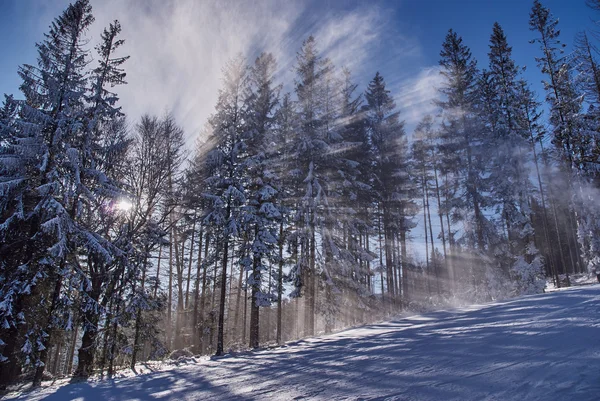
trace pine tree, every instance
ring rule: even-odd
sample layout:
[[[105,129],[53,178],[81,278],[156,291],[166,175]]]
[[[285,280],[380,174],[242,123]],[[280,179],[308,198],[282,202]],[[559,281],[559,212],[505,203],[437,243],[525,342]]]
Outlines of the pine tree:
[[[578,167],[577,157],[584,146],[579,130],[579,122],[577,117],[581,110],[581,99],[575,91],[571,77],[571,70],[566,58],[563,54],[565,45],[559,40],[560,32],[557,26],[559,21],[554,18],[548,9],[542,5],[539,0],[535,0],[530,15],[530,29],[540,35],[530,42],[539,44],[543,56],[536,58],[542,73],[548,75],[548,81],[544,81],[544,86],[547,94],[546,99],[551,108],[550,121],[554,128],[553,141],[566,165],[569,169]]]
[[[542,207],[542,227],[544,241],[537,241],[539,247],[543,254],[543,258],[547,265],[546,271],[548,276],[552,276],[556,285],[560,286],[557,266],[561,263],[560,259],[554,257],[554,248],[551,244],[555,243],[551,230],[551,220],[548,215],[548,208],[546,203],[548,199],[547,183],[545,184],[542,179],[542,173],[540,169],[540,160],[538,156],[538,144],[542,144],[545,132],[541,120],[542,113],[539,111],[540,105],[536,99],[534,93],[528,88],[527,83],[523,80],[519,80],[518,85],[518,94],[517,98],[520,105],[519,124],[526,132],[528,145],[532,154],[535,167],[537,186],[539,193],[539,201]],[[532,204],[532,215],[535,215],[533,208]],[[540,231],[536,229],[536,233]]]
[[[441,73],[445,80],[440,90],[443,100],[438,103],[442,111],[444,121],[441,128],[441,150],[445,173],[448,179],[448,196],[453,196],[448,201],[453,222],[463,222],[467,228],[461,238],[453,238],[451,233],[451,243],[456,251],[458,246],[466,247],[469,252],[474,252],[473,258],[468,263],[453,261],[453,265],[458,267],[459,262],[466,270],[461,277],[455,272],[456,280],[465,283],[470,282],[476,286],[482,281],[481,272],[475,266],[475,259],[484,257],[487,253],[486,238],[491,235],[490,226],[483,212],[486,201],[484,194],[486,167],[485,148],[483,144],[487,142],[480,137],[485,134],[477,110],[479,73],[470,51],[455,31],[451,30],[447,34],[440,56]]]
[[[63,284],[69,280],[77,280],[78,264],[75,255],[82,252],[101,263],[112,263],[116,251],[107,239],[90,229],[87,219],[89,208],[93,208],[100,196],[114,188],[104,172],[98,169],[96,160],[102,155],[101,142],[94,129],[98,115],[86,100],[88,78],[86,74],[88,51],[84,48],[86,41],[84,35],[94,19],[88,1],[80,0],[72,4],[52,24],[45,40],[38,45],[38,66],[25,65],[18,71],[23,81],[21,88],[26,100],[18,102],[20,117],[15,122],[22,137],[19,146],[27,142],[27,151],[34,159],[22,176],[25,180],[19,211],[28,239],[18,245],[28,256],[15,261],[15,266],[24,266],[28,271],[26,298],[36,301],[35,307],[21,313],[41,313],[44,317],[29,319],[24,333],[25,342],[22,347],[28,362],[37,366],[33,384],[39,384],[54,331],[64,324],[58,312],[69,300],[64,297]]]
[[[331,66],[328,60],[321,58],[316,47],[316,40],[312,36],[305,40],[297,55],[295,91],[298,99],[299,134],[293,138],[293,157],[297,159],[297,166],[294,172],[294,187],[305,187],[298,195],[295,220],[298,227],[299,257],[293,272],[296,287],[303,290],[305,301],[304,329],[306,335],[314,335],[317,289],[320,264],[317,264],[317,232],[322,215],[318,210],[326,207],[326,188],[324,184],[327,163],[325,159],[329,150],[326,109],[323,94],[324,80]]]
[[[512,50],[500,25],[495,23],[490,40],[489,65],[488,81],[481,87],[483,94],[483,117],[492,136],[488,140],[492,162],[490,168],[489,187],[493,192],[500,211],[500,225],[505,227],[506,235],[506,245],[496,244],[495,258],[499,258],[505,274],[509,274],[516,279],[518,288],[528,293],[539,292],[543,289],[544,283],[539,252],[534,243],[535,233],[532,225],[528,194],[532,191],[527,169],[528,157],[527,147],[529,133],[522,114],[518,78],[519,70],[512,59]],[[502,278],[497,275],[491,282],[495,287]]]
[[[251,273],[248,284],[251,288],[250,325],[250,347],[255,348],[259,347],[259,307],[270,306],[273,295],[266,290],[264,273],[270,262],[276,262],[275,247],[278,241],[277,220],[281,218],[281,213],[277,204],[278,180],[270,163],[273,159],[268,145],[273,136],[274,114],[278,99],[280,87],[274,85],[273,81],[276,65],[274,57],[269,53],[263,53],[256,60],[249,73],[250,90],[246,101],[247,113],[245,145],[246,156],[244,163],[247,176],[246,181],[247,194],[242,217],[243,225],[248,230],[249,244],[252,257]]]
[[[586,139],[586,145],[581,154],[582,173],[597,184],[600,168],[600,163],[598,156],[600,153],[600,136],[598,133],[598,123],[600,120],[600,66],[597,59],[598,53],[598,49],[590,41],[586,33],[582,32],[576,36],[574,59],[572,63],[574,67],[579,73],[576,79],[576,83],[582,92],[584,97],[585,102],[589,105],[588,109],[584,114],[582,125],[583,135]]]
[[[371,263],[375,256],[369,249],[368,238],[371,233],[370,221],[371,196],[369,147],[365,119],[365,115],[362,111],[362,94],[355,94],[358,85],[354,83],[350,70],[343,67],[340,79],[339,109],[336,124],[341,139],[336,145],[335,156],[337,180],[336,203],[334,209],[334,216],[342,235],[340,250],[340,263],[332,275],[333,293],[341,294],[346,298],[343,302],[352,310],[353,319],[360,313],[366,311],[368,302],[367,298],[371,293],[372,282]],[[337,314],[342,306],[339,301],[335,305],[338,309]]]
[[[372,184],[381,218],[383,231],[387,290],[392,299],[400,295],[401,290],[398,272],[399,264],[394,263],[394,236],[396,232],[404,236],[411,227],[408,221],[409,214],[405,202],[408,197],[406,193],[408,186],[408,180],[406,164],[407,158],[406,154],[407,148],[404,127],[404,123],[399,121],[399,113],[382,76],[378,72],[369,84],[365,94],[367,104],[365,109],[370,142],[373,154],[373,173]],[[402,257],[406,255],[405,247],[402,251]]]
[[[35,311],[29,309],[27,299],[32,296],[32,287],[44,281],[43,272],[36,269],[18,268],[28,259],[26,245],[33,227],[29,228],[32,223],[32,204],[35,200],[32,193],[34,183],[27,178],[36,174],[35,166],[39,137],[18,129],[18,118],[20,106],[12,96],[6,96],[0,115],[0,214],[1,220],[0,231],[0,268],[3,273],[0,282],[0,342],[2,346],[2,354],[0,354],[0,384],[2,388],[15,379],[21,371],[19,349],[22,345],[23,327],[26,321],[35,317]]]
[[[278,202],[280,207],[281,217],[279,222],[278,247],[277,296],[277,319],[276,340],[279,345],[282,341],[284,279],[284,266],[297,263],[298,243],[293,219],[292,211],[296,204],[296,198],[298,191],[292,184],[295,180],[294,163],[291,159],[293,138],[297,133],[298,119],[295,104],[291,99],[290,93],[285,93],[275,114],[272,141],[273,151],[271,155],[271,166],[279,180]],[[287,244],[287,252],[284,252]]]
[[[219,251],[221,256],[220,297],[219,301],[217,345],[216,355],[222,355],[224,351],[224,331],[225,305],[227,293],[227,265],[229,257],[230,239],[238,237],[241,229],[241,224],[239,207],[246,203],[246,195],[244,189],[242,164],[240,160],[243,156],[246,125],[244,98],[248,85],[247,68],[243,57],[238,57],[228,63],[224,71],[223,87],[220,91],[215,113],[211,118],[210,122],[212,127],[215,147],[210,153],[207,167],[213,174],[205,180],[207,187],[205,196],[209,204],[204,218],[205,224],[215,227],[216,240],[221,243]]]
[[[432,118],[429,114],[420,121],[415,130],[411,147],[411,155],[415,171],[411,174],[416,178],[418,186],[422,194],[423,227],[425,242],[425,273],[429,283],[429,277],[431,273],[430,266],[430,259],[434,253],[433,237],[428,234],[428,227],[431,231],[431,220],[429,210],[429,181],[431,178],[430,171],[432,167],[429,158],[429,153],[427,137],[430,133],[432,129]],[[430,236],[431,238],[431,255],[429,251]],[[437,282],[439,292],[439,279]]]
[[[577,187],[582,186],[578,176],[583,165],[583,161],[591,140],[582,127],[583,123],[580,117],[583,97],[579,95],[573,83],[571,67],[564,53],[564,47],[559,38],[558,20],[554,18],[549,9],[543,6],[539,0],[535,0],[530,15],[529,28],[539,35],[530,42],[539,44],[542,56],[536,58],[542,73],[546,75],[549,80],[544,81],[547,102],[550,107],[550,116],[549,121],[552,125],[552,142],[555,146],[556,155],[561,162],[559,167],[566,175],[568,192],[573,193],[573,183]],[[567,230],[566,243],[568,247],[571,269],[575,272],[577,261],[581,258],[573,240],[575,233],[572,228]],[[566,216],[568,221],[563,225],[567,227],[572,226],[571,221],[579,219],[573,215],[576,214],[579,201],[573,204],[572,199],[567,199],[564,208],[568,210]],[[568,264],[564,256],[562,262],[565,271],[568,276]]]
[[[582,92],[586,103],[589,104],[588,110],[584,113],[582,125],[583,135],[588,138],[586,146],[581,155],[581,168],[582,172],[580,179],[584,183],[581,187],[586,188],[579,193],[582,209],[580,223],[578,227],[578,240],[587,269],[594,272],[600,270],[600,259],[599,255],[600,243],[598,239],[600,235],[600,213],[594,200],[596,197],[595,190],[600,187],[600,136],[599,132],[600,112],[600,66],[597,59],[598,55],[598,49],[590,40],[586,32],[580,32],[575,39],[575,46],[574,59],[572,63],[579,74],[576,77],[576,83]],[[597,1],[590,1],[586,2],[591,9],[598,10],[600,5]],[[598,38],[598,31],[591,32],[594,37]],[[595,188],[588,191],[588,187]]]
[[[93,204],[85,218],[91,227],[96,218],[105,224],[92,227],[96,233],[110,233],[120,222],[112,218],[113,210],[105,210],[101,206],[122,196],[123,189],[120,180],[124,178],[116,167],[123,164],[128,143],[126,136],[124,120],[118,120],[124,116],[116,105],[119,97],[106,88],[124,84],[125,73],[120,67],[129,57],[115,57],[115,52],[125,42],[117,38],[121,30],[119,22],[115,21],[101,34],[102,41],[97,48],[99,59],[99,66],[93,70],[90,79],[91,85],[88,103],[90,105],[88,125],[89,137],[84,149],[82,161],[84,171],[90,171],[101,166],[104,176],[90,176],[91,181],[98,180],[104,188],[100,187]],[[77,270],[78,279],[83,283],[82,289],[84,302],[82,306],[84,323],[83,339],[78,358],[77,375],[87,376],[92,368],[99,321],[117,284],[116,279],[126,263],[125,258],[102,260],[88,257],[85,266]],[[121,250],[128,246],[126,238],[109,237],[105,239],[116,245],[115,256],[121,254]]]
[[[586,102],[596,106],[600,105],[600,66],[597,59],[598,51],[597,47],[590,41],[586,32],[581,32],[576,35],[575,44],[574,60],[571,62],[579,73],[577,80],[579,85],[584,93]]]

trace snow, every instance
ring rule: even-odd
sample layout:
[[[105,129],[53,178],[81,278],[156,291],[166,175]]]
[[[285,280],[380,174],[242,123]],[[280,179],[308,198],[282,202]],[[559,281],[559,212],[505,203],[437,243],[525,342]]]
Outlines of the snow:
[[[581,274],[573,274],[569,275],[569,279],[573,286],[578,286],[594,284],[598,283],[596,275],[591,273],[585,273]],[[551,292],[555,291],[566,290],[570,288],[563,286],[559,288],[556,287],[551,279],[546,282],[545,292]],[[562,284],[567,282],[566,275],[562,274],[558,276]]]
[[[125,399],[132,400],[286,400],[299,399],[332,400],[378,399],[395,400],[598,400],[600,395],[600,285],[588,285],[509,301],[412,316],[344,331],[337,334],[308,339],[282,347],[229,356],[217,360],[193,359],[181,366],[171,366],[138,376],[91,382],[48,386],[37,392],[7,395],[11,400],[60,400],[105,401]]]

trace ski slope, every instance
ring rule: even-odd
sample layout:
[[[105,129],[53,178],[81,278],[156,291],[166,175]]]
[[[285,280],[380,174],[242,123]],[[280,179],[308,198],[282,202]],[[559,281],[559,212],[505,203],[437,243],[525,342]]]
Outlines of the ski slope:
[[[61,401],[66,400],[95,401],[126,400],[296,400],[304,399],[325,400],[567,400],[600,400],[600,285],[592,285],[498,303],[420,315],[346,331],[333,335],[309,339],[285,347],[228,357],[218,360],[206,360],[127,378],[46,387],[36,392],[9,395],[8,399]]]

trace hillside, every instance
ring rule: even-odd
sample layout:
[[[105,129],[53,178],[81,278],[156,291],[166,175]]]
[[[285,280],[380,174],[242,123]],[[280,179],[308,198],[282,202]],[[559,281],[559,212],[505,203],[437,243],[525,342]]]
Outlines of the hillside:
[[[9,395],[7,399],[52,401],[76,399],[81,401],[140,400],[274,400],[279,399],[352,400],[356,399],[433,400],[598,400],[600,390],[600,285],[591,285],[503,302],[413,316],[298,342],[284,347],[228,357],[218,360],[193,360],[183,365],[136,376],[109,380],[48,386],[37,392]]]

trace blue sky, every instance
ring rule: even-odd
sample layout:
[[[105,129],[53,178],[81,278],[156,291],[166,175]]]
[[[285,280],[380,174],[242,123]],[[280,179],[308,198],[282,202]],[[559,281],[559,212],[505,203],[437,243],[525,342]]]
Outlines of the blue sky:
[[[321,50],[339,66],[346,65],[352,69],[361,92],[377,70],[383,74],[394,96],[410,131],[424,114],[435,111],[432,103],[440,83],[438,64],[441,46],[448,29],[452,28],[461,35],[482,68],[487,64],[488,45],[493,23],[498,21],[504,29],[517,64],[527,66],[526,77],[542,101],[542,77],[534,61],[540,50],[528,41],[536,35],[528,27],[529,13],[533,0],[406,0],[402,1],[316,0],[306,1],[262,0],[92,0],[96,22],[89,33],[90,46],[96,43],[102,28],[115,18],[121,21],[126,42],[123,51],[132,56],[126,65],[128,85],[119,89],[122,107],[133,123],[145,112],[159,114],[170,109],[184,129],[190,146],[199,135],[216,102],[222,67],[228,59],[241,52],[251,60],[261,50],[273,51],[279,62],[281,81],[288,82],[287,90],[291,90],[295,55],[303,40],[310,34],[314,34]],[[0,93],[18,93],[17,67],[24,63],[35,63],[36,53],[35,42],[42,40],[49,24],[68,4],[69,0],[0,0]],[[575,33],[591,26],[591,17],[600,18],[585,6],[585,0],[544,0],[545,4],[560,21],[561,37],[570,52]]]
[[[526,76],[540,95],[542,90],[541,79],[534,57],[539,53],[537,47],[527,42],[535,35],[529,30],[528,21],[532,0],[443,0],[361,1],[357,0],[288,2],[280,0],[230,1],[158,0],[92,0],[96,22],[90,33],[92,45],[102,27],[115,18],[122,20],[126,42],[124,51],[132,56],[127,66],[130,86],[120,89],[125,110],[134,121],[142,112],[160,112],[171,108],[179,118],[191,140],[199,133],[214,104],[222,65],[229,58],[240,51],[251,58],[262,49],[273,51],[279,59],[283,80],[291,81],[294,55],[303,40],[310,34],[315,35],[322,49],[339,65],[350,65],[362,90],[377,70],[381,71],[402,108],[409,127],[425,112],[431,110],[430,101],[440,80],[436,68],[442,43],[449,27],[455,29],[471,49],[480,67],[485,67],[492,24],[498,21],[504,28],[518,64],[527,66]],[[0,0],[0,92],[18,93],[19,80],[16,72],[19,64],[36,62],[35,42],[41,40],[51,20],[65,8],[69,0]],[[590,26],[593,12],[586,7],[584,0],[547,0],[543,3],[559,18],[563,42],[570,47],[576,32]]]

